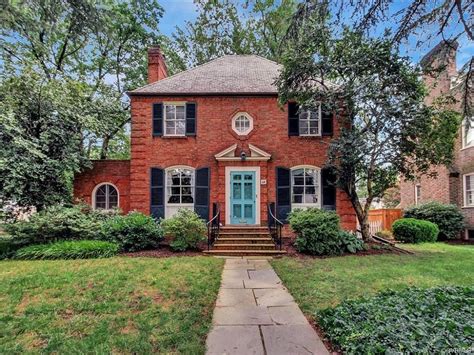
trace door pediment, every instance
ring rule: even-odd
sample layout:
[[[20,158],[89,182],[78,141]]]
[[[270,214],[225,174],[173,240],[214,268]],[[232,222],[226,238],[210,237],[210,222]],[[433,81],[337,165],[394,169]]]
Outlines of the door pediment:
[[[241,161],[242,159],[240,155],[236,155],[238,144],[233,144],[233,145],[220,152],[215,155],[215,159],[219,161]],[[250,151],[250,155],[245,158],[246,161],[267,161],[271,159],[271,154],[259,148],[252,144],[249,144],[248,147]]]

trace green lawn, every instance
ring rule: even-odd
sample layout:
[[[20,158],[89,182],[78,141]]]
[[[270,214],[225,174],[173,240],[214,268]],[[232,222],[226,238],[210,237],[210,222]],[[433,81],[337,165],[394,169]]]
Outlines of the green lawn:
[[[177,257],[164,259],[116,257],[109,259],[66,261],[0,261],[0,353],[95,353],[186,353],[199,354],[205,352],[205,338],[210,327],[214,304],[219,286],[223,260],[209,257]]]
[[[342,300],[359,298],[363,296],[369,296],[386,289],[402,289],[408,286],[428,287],[440,285],[474,285],[474,246],[449,245],[442,243],[427,244],[405,246],[403,247],[414,251],[415,255],[400,255],[348,256],[323,259],[300,259],[287,257],[273,260],[271,263],[302,309],[307,315],[312,316],[316,311],[339,304]]]

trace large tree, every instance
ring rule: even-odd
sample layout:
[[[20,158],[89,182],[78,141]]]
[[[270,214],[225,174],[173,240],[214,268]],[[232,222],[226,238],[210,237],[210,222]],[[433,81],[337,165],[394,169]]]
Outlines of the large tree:
[[[23,75],[5,80],[0,84],[0,201],[14,202],[19,206],[35,206],[38,210],[51,204],[62,202],[71,197],[71,177],[87,163],[81,150],[81,123],[89,119],[87,114],[89,107],[79,104],[84,101],[77,99],[86,94],[82,84],[70,81],[45,80],[35,73],[26,71]]]
[[[169,40],[158,31],[159,20],[163,14],[163,9],[156,0],[145,0],[126,2],[115,0],[102,3],[86,0],[56,0],[50,1],[29,0],[14,2],[4,2],[0,16],[0,62],[3,78],[14,75],[30,67],[46,80],[78,80],[88,85],[89,96],[83,99],[94,101],[97,105],[92,109],[89,125],[82,130],[85,152],[94,157],[106,158],[114,155],[109,150],[110,146],[116,146],[117,142],[110,142],[115,138],[122,135],[130,119],[129,104],[124,95],[125,91],[146,84],[146,49],[153,44],[160,44],[168,58],[168,69],[172,73],[183,68],[183,63],[175,53],[169,51]]]
[[[302,107],[315,108],[322,102],[324,110],[337,110],[338,123],[341,128],[340,136],[335,138],[330,145],[328,165],[336,172],[338,185],[347,193],[355,210],[365,240],[370,239],[368,220],[368,212],[373,198],[381,198],[387,189],[396,185],[399,174],[411,180],[418,174],[428,172],[432,164],[447,164],[451,162],[454,143],[459,123],[459,114],[446,109],[441,101],[437,106],[429,107],[424,104],[426,91],[420,77],[421,72],[406,58],[400,57],[388,34],[381,38],[367,38],[362,32],[345,29],[340,33],[335,33],[329,21],[328,7],[322,6],[315,11],[307,13],[303,19],[299,18],[293,23],[287,36],[287,51],[283,59],[284,68],[278,82],[282,103],[294,98]],[[361,202],[356,188],[361,185],[367,186],[365,203]]]
[[[180,55],[185,58],[189,66],[201,64],[220,56],[227,54],[257,54],[278,62],[283,51],[282,40],[287,30],[290,19],[296,9],[297,0],[248,0],[240,3],[233,1],[195,0],[199,16],[193,21],[187,21],[184,26],[177,27],[173,37],[173,46]]]

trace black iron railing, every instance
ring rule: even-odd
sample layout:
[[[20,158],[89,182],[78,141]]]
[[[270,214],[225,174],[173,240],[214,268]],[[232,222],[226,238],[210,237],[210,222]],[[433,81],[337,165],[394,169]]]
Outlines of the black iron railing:
[[[220,213],[219,204],[217,203],[213,203],[212,219],[208,222],[207,223],[208,248],[209,251],[211,247],[214,243],[214,242],[219,235],[220,225]]]
[[[281,250],[282,248],[282,230],[283,224],[275,215],[275,202],[274,204],[273,202],[268,204],[268,227],[270,235],[277,247]]]

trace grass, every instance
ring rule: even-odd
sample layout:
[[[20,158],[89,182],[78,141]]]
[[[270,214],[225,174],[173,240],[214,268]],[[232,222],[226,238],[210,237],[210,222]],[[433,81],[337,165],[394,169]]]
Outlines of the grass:
[[[400,290],[410,286],[415,286],[423,288],[444,285],[474,285],[474,246],[450,245],[442,243],[417,244],[404,247],[413,251],[415,255],[396,255],[392,254],[365,256],[350,256],[321,259],[300,259],[287,257],[273,260],[272,264],[278,274],[304,312],[310,316],[323,309],[336,306],[344,300],[370,296],[387,289]]]
[[[0,353],[93,353],[97,354],[114,353],[183,353],[202,354],[205,350],[205,338],[210,328],[214,304],[219,286],[223,260],[205,257],[179,257],[163,259],[114,257],[110,259],[75,260],[65,261],[0,261],[0,349]]]

